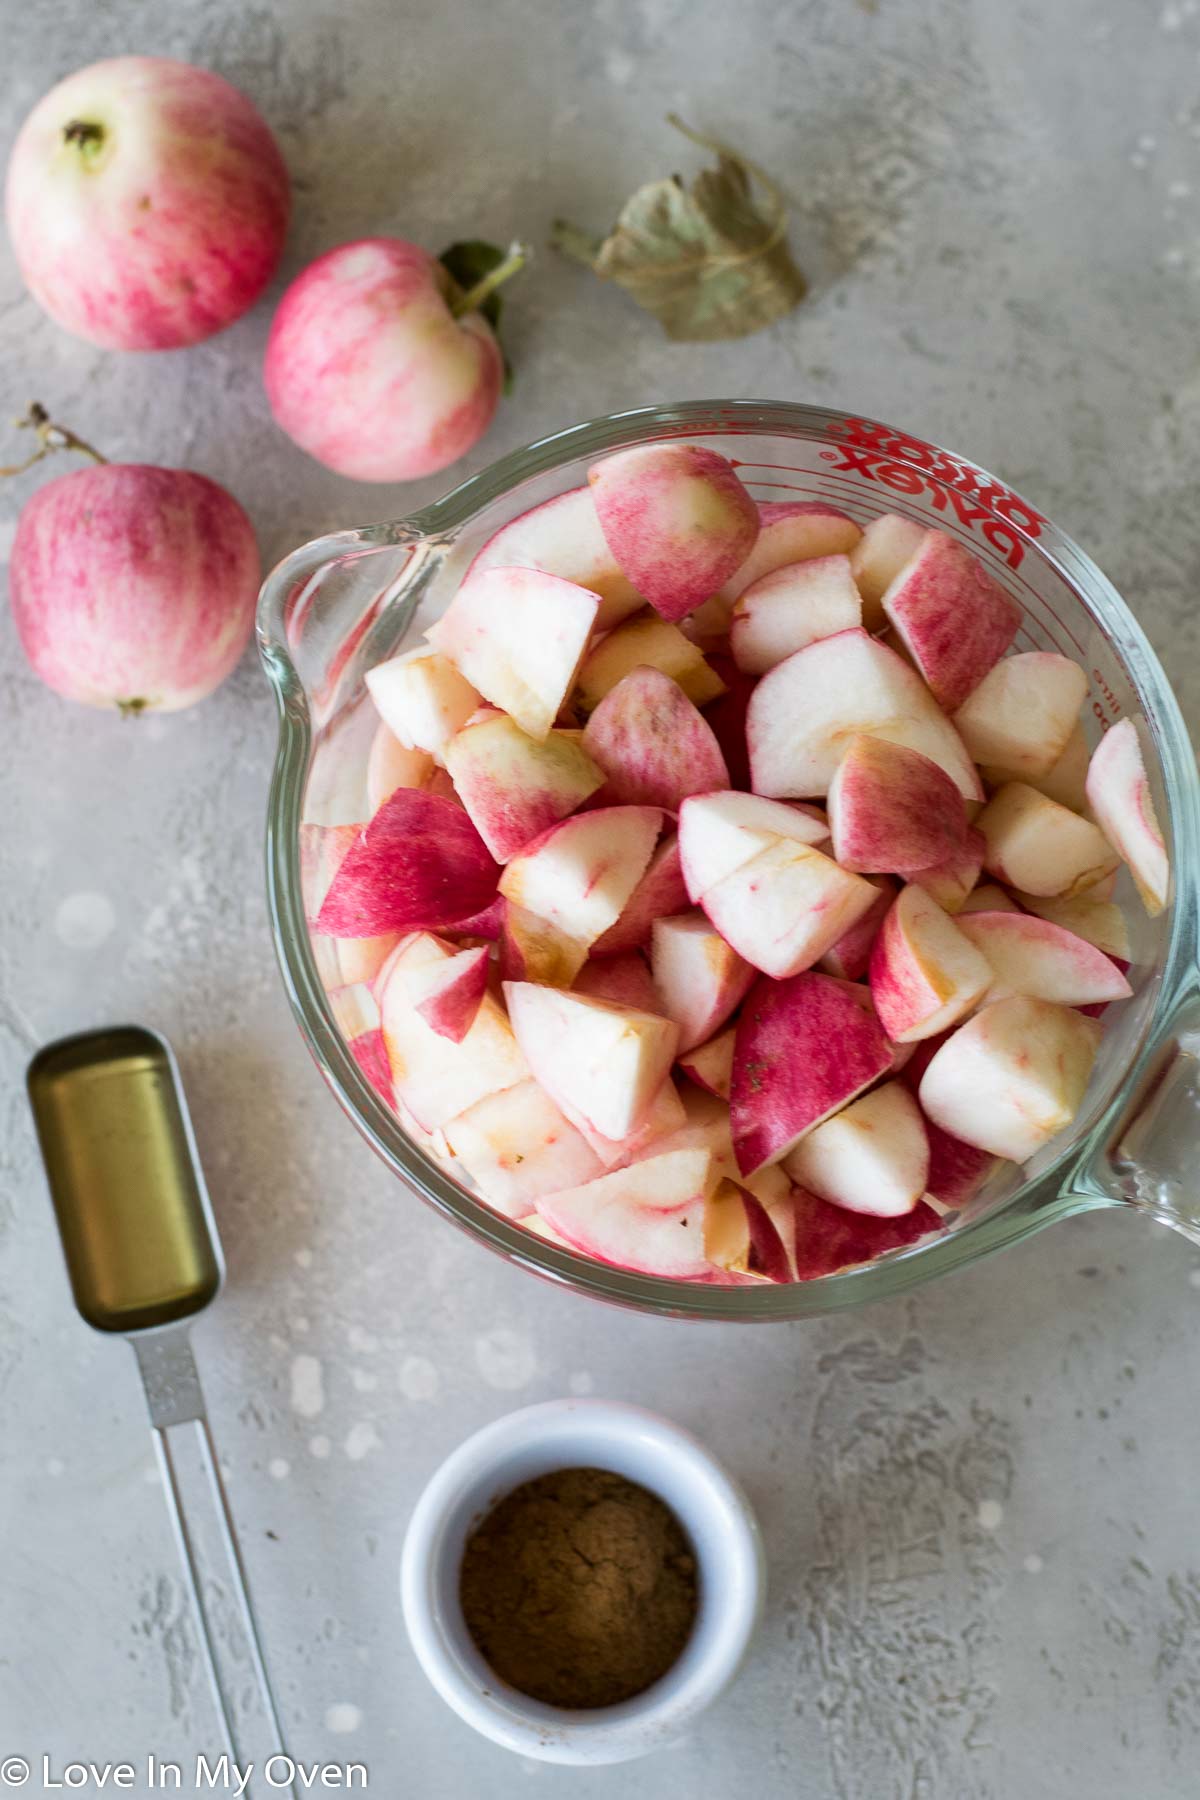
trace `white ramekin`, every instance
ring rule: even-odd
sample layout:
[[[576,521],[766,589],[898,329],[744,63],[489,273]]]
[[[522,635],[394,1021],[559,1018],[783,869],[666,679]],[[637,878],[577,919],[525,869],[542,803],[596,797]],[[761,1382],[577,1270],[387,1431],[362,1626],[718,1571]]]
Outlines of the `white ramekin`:
[[[401,1566],[401,1599],[410,1639],[425,1673],[445,1701],[477,1731],[522,1756],[560,1764],[607,1764],[633,1759],[670,1743],[718,1696],[737,1672],[759,1618],[765,1588],[765,1568],[758,1526],[746,1497],[727,1471],[695,1437],[667,1420],[633,1405],[599,1400],[565,1399],[532,1406],[502,1418],[469,1438],[437,1470],[418,1501],[408,1527]],[[480,1655],[466,1629],[459,1604],[459,1571],[466,1538],[483,1513],[513,1488],[546,1472],[572,1466],[593,1466],[617,1472],[657,1493],[677,1515],[691,1540],[699,1565],[699,1612],[690,1640],[673,1668],[646,1692],[611,1708],[569,1712],[535,1701],[501,1682]]]

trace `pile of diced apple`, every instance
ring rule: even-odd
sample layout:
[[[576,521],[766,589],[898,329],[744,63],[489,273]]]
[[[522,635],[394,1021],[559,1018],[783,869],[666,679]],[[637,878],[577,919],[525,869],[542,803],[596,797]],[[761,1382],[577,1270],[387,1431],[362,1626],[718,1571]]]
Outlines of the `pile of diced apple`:
[[[1057,653],[1011,653],[1022,615],[1010,595],[955,538],[891,513],[860,526],[826,503],[756,504],[727,460],[692,443],[659,443],[608,457],[576,488],[512,520],[482,548],[425,643],[372,669],[367,681],[380,721],[366,772],[371,815],[362,825],[307,830],[302,847],[311,923],[336,959],[335,1010],[365,1074],[415,1139],[503,1214],[544,1238],[617,1266],[680,1280],[730,1284],[814,1279],[934,1234],[1002,1169],[1034,1157],[1071,1124],[1087,1089],[1106,1007],[1130,995],[1127,924],[1111,893],[1124,860],[1151,915],[1167,904],[1170,874],[1134,720],[1113,724],[1090,756],[1079,718],[1089,684],[1082,668]]]

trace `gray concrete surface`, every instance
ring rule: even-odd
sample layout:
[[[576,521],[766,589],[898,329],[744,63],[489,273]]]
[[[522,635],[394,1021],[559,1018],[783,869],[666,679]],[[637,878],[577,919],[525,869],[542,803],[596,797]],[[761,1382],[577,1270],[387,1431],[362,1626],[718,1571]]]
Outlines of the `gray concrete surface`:
[[[1200,1542],[1198,1538],[1200,1266],[1182,1241],[1116,1213],[1074,1224],[911,1299],[802,1329],[718,1330],[618,1317],[505,1268],[405,1197],[339,1115],[304,1053],[277,980],[264,910],[261,839],[275,717],[252,656],[216,699],[188,715],[132,725],[65,707],[29,677],[7,619],[0,626],[0,1056],[3,1062],[0,1222],[0,1755],[190,1760],[217,1743],[127,1350],[90,1335],[72,1313],[20,1084],[29,1050],[63,1029],[130,1015],[164,1028],[180,1050],[233,1277],[195,1339],[292,1743],[302,1756],[366,1761],[374,1793],[434,1800],[523,1796],[815,1800],[1191,1800],[1200,1748]],[[281,135],[298,197],[285,274],[343,238],[390,229],[437,248],[459,235],[542,238],[556,213],[600,224],[636,182],[690,159],[661,121],[668,108],[740,142],[786,182],[813,299],[778,328],[739,345],[672,348],[621,299],[546,253],[509,304],[517,387],[471,465],[576,418],[661,397],[767,394],[861,408],[972,453],[1078,536],[1128,595],[1200,719],[1198,286],[1200,271],[1200,9],[1194,0],[746,0],[598,0],[588,7],[527,0],[242,3],[5,3],[3,138],[52,80],[94,57],[140,48],[211,63],[248,89]],[[396,1601],[399,1550],[409,1504],[438,1458],[471,1429],[514,1405],[565,1392],[630,1396],[698,1428],[738,1470],[760,1508],[772,1563],[770,1613],[744,1678],[682,1747],[619,1774],[523,1766],[471,1734],[433,1697],[408,1650]],[[400,512],[443,488],[357,489],[308,462],[272,428],[257,377],[270,305],[196,351],[142,359],[100,354],[61,335],[24,296],[7,252],[0,259],[4,412],[37,395],[117,457],[190,464],[229,484],[253,513],[267,563],[319,530]],[[38,476],[0,491],[0,546]]]

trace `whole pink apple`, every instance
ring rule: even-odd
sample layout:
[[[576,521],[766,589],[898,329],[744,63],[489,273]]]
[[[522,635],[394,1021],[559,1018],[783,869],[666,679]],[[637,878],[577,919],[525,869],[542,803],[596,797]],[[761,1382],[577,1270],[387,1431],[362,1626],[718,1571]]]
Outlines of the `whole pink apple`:
[[[6,198],[8,229],[21,273],[38,303],[66,330],[109,349],[168,349],[199,342],[233,322],[259,298],[280,259],[289,215],[289,177],[273,135],[252,103],[219,75],[164,58],[129,56],[98,62],[66,78],[39,102],[22,127],[9,161]]]
[[[484,434],[495,412],[503,382],[503,358],[488,323],[477,310],[456,317],[451,307],[459,293],[445,268],[422,248],[399,239],[374,237],[342,245],[313,262],[287,289],[275,315],[266,352],[264,378],[269,403],[279,425],[302,449],[336,472],[358,480],[384,482],[414,479],[437,471],[461,457]]]
[[[34,671],[54,690],[75,701],[129,712],[179,710],[208,695],[233,671],[252,628],[261,570],[253,529],[245,512],[227,491],[201,474],[135,464],[108,464],[65,475],[39,490],[21,512],[11,555],[9,583],[13,614],[20,640]]]

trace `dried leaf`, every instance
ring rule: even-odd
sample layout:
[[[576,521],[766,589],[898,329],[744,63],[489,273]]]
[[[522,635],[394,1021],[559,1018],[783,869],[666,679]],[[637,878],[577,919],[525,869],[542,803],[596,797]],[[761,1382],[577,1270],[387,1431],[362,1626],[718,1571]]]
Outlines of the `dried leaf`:
[[[806,293],[806,281],[792,259],[786,240],[786,208],[779,188],[763,170],[720,141],[694,133],[672,114],[669,121],[691,139],[718,154],[717,167],[700,173],[689,189],[678,176],[646,184],[628,199],[610,235],[598,240],[563,220],[556,224],[551,242],[564,253],[625,289],[637,304],[658,318],[668,336],[678,341],[713,341],[750,335],[793,309]],[[755,201],[754,183],[764,191],[764,203]]]

